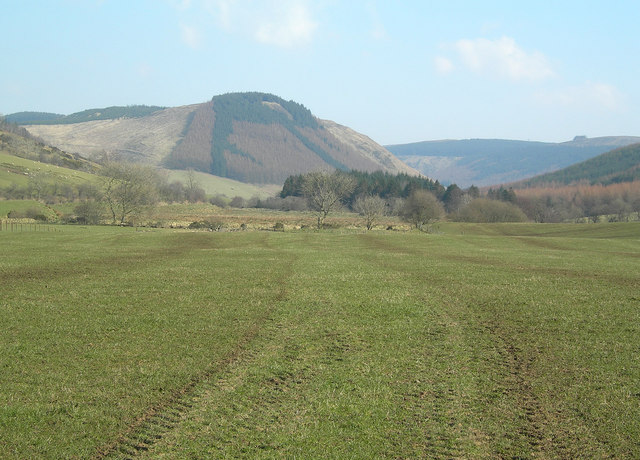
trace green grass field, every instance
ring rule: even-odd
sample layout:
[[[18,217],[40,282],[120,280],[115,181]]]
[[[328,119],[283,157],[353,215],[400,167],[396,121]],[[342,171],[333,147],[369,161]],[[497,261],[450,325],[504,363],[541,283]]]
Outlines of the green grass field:
[[[248,199],[255,197],[264,198],[272,197],[278,195],[282,188],[280,185],[268,184],[250,184],[201,172],[195,171],[194,177],[198,185],[203,188],[208,195],[224,195],[230,198],[238,196]],[[179,181],[184,184],[188,183],[188,175],[187,171],[179,170],[163,170],[168,176],[168,181]]]
[[[66,226],[58,232],[1,233],[0,282],[0,458],[477,458],[640,458],[640,223],[586,225],[503,224],[487,225],[441,224],[438,235],[413,232],[243,232],[221,233]]]
[[[21,186],[26,186],[29,182],[29,174],[37,173],[41,174],[46,182],[55,182],[60,185],[78,185],[86,183],[97,184],[100,178],[94,174],[30,160],[11,155],[6,153],[0,152],[0,188],[4,188],[14,184]]]

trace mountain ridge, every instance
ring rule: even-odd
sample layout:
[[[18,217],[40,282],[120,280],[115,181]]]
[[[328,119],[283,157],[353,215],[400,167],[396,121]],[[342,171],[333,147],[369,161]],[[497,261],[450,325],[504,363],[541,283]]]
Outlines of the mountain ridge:
[[[463,188],[471,185],[484,186],[495,185],[514,182],[540,174],[557,170],[588,159],[616,148],[640,142],[640,137],[626,136],[612,136],[592,138],[577,135],[573,140],[561,143],[496,139],[475,139],[426,141],[407,144],[386,145],[386,148],[404,162],[427,176],[437,178],[443,184],[455,183]]]
[[[527,188],[554,185],[568,186],[586,182],[590,185],[609,185],[624,182],[629,182],[640,180],[640,142],[626,146],[618,148],[565,168],[511,184],[515,188]]]
[[[112,110],[118,117],[96,120],[69,115],[66,119],[78,119],[78,122],[62,124],[24,124],[31,133],[64,150],[95,159],[103,156],[116,155],[126,160],[143,162],[172,169],[192,169],[249,183],[283,183],[288,176],[316,169],[353,169],[372,172],[378,170],[419,175],[416,170],[405,165],[384,148],[366,136],[334,122],[318,119],[303,105],[271,94],[254,92],[250,93],[229,93],[217,96],[204,103],[168,108],[145,107],[148,113],[137,116],[127,116],[127,110]],[[91,109],[78,114],[102,114],[102,109]],[[139,106],[128,106],[140,111]]]

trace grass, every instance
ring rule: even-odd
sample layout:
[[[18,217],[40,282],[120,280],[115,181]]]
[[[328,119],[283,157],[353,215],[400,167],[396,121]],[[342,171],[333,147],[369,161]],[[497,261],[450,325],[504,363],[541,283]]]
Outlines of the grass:
[[[5,153],[0,152],[0,188],[5,188],[13,184],[24,186],[28,185],[29,181],[29,173],[41,173],[46,183],[55,182],[60,185],[79,185],[85,183],[97,183],[99,177],[93,174],[26,159]]]
[[[15,211],[19,213],[23,213],[28,210],[38,210],[40,214],[46,215],[48,219],[53,220],[57,218],[57,215],[53,208],[50,207],[37,200],[0,200],[0,219],[5,219],[11,211]]]
[[[238,196],[248,199],[255,197],[266,198],[276,196],[282,188],[281,185],[273,184],[249,184],[230,179],[196,171],[194,171],[194,176],[199,186],[203,188],[209,196],[222,195],[232,198]],[[188,175],[187,171],[175,170],[165,170],[168,175],[169,181],[179,181],[186,185],[188,181]]]
[[[443,224],[435,235],[412,232],[252,232],[214,233],[103,227],[66,227],[59,233],[3,233],[0,265],[2,334],[0,341],[0,458],[162,457],[167,458],[277,457],[294,458],[511,458],[640,457],[640,320],[638,286],[639,224],[596,225],[497,225]]]

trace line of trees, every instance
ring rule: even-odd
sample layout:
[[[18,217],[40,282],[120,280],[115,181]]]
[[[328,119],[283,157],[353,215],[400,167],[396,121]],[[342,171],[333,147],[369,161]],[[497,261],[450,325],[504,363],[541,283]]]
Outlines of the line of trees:
[[[560,222],[586,218],[593,222],[597,222],[604,218],[610,221],[627,221],[634,214],[640,213],[640,181],[634,181],[607,185],[595,184],[597,185],[581,184],[569,186],[556,185],[518,190],[516,202],[529,219],[535,222]]]
[[[478,187],[472,186],[465,190],[453,184],[445,188],[436,181],[399,174],[336,171],[332,172],[316,172],[291,176],[286,180],[279,199],[305,198],[309,208],[318,213],[318,227],[322,227],[328,214],[341,205],[361,215],[368,230],[384,214],[399,216],[416,228],[424,230],[446,214],[449,220],[481,223],[533,221],[538,222],[558,222],[588,218],[595,223],[604,218],[611,220],[628,220],[632,213],[640,213],[640,181],[602,186],[585,185],[581,186],[517,190],[505,187],[492,188],[482,194]]]
[[[26,185],[12,184],[0,190],[0,197],[7,199],[32,199],[51,204],[66,202],[77,202],[73,214],[67,217],[67,221],[91,224],[99,223],[106,214],[112,223],[124,224],[132,221],[136,221],[153,209],[158,202],[205,202],[207,198],[205,191],[198,183],[193,170],[188,170],[185,182],[177,181],[169,182],[166,176],[153,167],[147,165],[118,162],[106,162],[99,171],[99,179],[94,182],[75,185],[59,183],[54,176],[45,172],[37,171],[31,172]]]

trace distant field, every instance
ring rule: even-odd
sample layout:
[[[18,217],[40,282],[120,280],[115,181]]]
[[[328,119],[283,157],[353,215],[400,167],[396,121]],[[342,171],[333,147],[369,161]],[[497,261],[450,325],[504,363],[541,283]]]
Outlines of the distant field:
[[[270,184],[260,185],[249,184],[201,172],[195,172],[195,177],[198,183],[205,191],[209,195],[224,195],[230,198],[238,196],[248,199],[254,197],[264,198],[276,196],[281,190],[283,186]],[[184,184],[187,183],[187,172],[178,170],[166,170],[169,177],[169,181],[179,181]]]
[[[640,223],[587,225],[503,224],[498,225],[442,224],[437,235],[414,232],[244,232],[220,233],[104,227],[63,226],[59,232],[0,233],[0,316],[0,458],[509,458],[640,458],[640,434]]]

